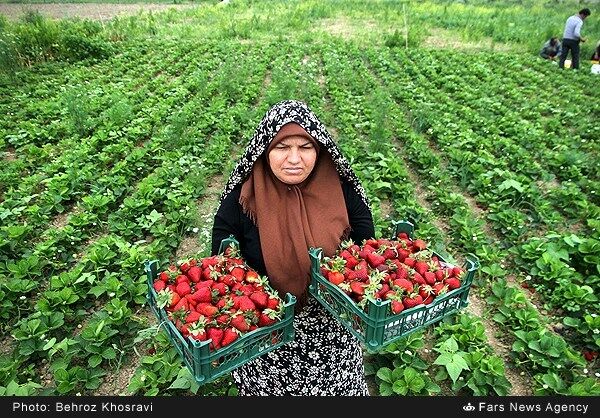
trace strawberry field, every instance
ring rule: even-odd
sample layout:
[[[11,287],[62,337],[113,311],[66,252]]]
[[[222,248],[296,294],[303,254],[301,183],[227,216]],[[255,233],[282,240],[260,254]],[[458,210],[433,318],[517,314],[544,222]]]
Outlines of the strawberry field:
[[[371,395],[600,395],[600,168],[598,76],[590,73],[588,58],[600,36],[600,9],[591,2],[592,15],[584,22],[581,71],[562,70],[537,57],[540,46],[552,35],[561,35],[564,20],[583,6],[567,0],[548,9],[543,1],[499,2],[402,1],[231,1],[227,4],[200,2],[188,9],[123,16],[101,23],[90,20],[53,21],[31,12],[18,22],[0,16],[0,373],[0,395],[236,395],[237,389],[228,375],[199,386],[148,305],[145,260],[159,260],[163,269],[178,261],[209,256],[213,215],[230,171],[266,110],[281,99],[305,100],[327,126],[362,181],[372,205],[377,238],[393,236],[395,220],[411,220],[416,226],[414,234],[450,262],[460,265],[472,254],[479,262],[465,309],[372,352],[364,350]]]

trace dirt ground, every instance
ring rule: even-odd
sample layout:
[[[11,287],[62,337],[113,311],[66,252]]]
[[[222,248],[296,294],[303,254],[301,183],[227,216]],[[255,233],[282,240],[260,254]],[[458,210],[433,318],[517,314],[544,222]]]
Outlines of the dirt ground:
[[[55,19],[78,18],[105,21],[109,20],[117,16],[130,15],[134,15],[142,11],[151,11],[155,12],[160,11],[167,10],[171,8],[180,9],[198,7],[198,5],[190,4],[112,4],[82,3],[40,4],[6,4],[2,3],[0,6],[0,14],[4,15],[10,20],[17,20],[28,11],[32,10],[36,10],[45,17]]]

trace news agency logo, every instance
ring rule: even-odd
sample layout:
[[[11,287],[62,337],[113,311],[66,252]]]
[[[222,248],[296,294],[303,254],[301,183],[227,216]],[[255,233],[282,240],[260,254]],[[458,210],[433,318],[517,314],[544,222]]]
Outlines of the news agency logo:
[[[469,402],[468,404],[463,406],[463,410],[469,412],[474,411],[475,409],[475,407]]]

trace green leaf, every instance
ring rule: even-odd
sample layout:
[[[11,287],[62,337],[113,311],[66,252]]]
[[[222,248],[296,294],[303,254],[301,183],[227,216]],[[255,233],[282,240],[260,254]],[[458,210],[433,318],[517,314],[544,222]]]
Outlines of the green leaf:
[[[378,369],[376,376],[383,381],[391,384],[393,381],[392,374],[392,370],[386,367],[385,367]]]
[[[88,358],[88,363],[91,368],[98,366],[102,361],[102,357],[99,355],[93,355]]]

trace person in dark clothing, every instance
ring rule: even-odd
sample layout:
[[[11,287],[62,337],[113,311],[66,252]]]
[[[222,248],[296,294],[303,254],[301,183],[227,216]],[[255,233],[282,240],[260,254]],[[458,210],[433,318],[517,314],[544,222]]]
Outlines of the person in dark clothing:
[[[561,50],[561,44],[557,37],[552,37],[544,44],[540,52],[540,56],[545,59],[553,60],[560,56]]]
[[[248,265],[267,277],[271,285],[282,296],[288,292],[297,297],[297,310],[294,319],[295,337],[293,341],[258,358],[232,371],[232,375],[241,395],[369,395],[365,378],[362,351],[359,340],[348,331],[308,293],[311,263],[308,251],[310,247],[322,248],[324,256],[332,256],[342,241],[350,239],[358,243],[374,236],[373,218],[365,192],[357,177],[324,126],[304,102],[293,100],[276,103],[264,116],[232,173],[221,196],[212,231],[212,254],[217,254],[222,240],[233,235],[239,243],[241,253]]]
[[[591,13],[587,7],[579,11],[577,15],[570,16],[566,21],[563,36],[562,49],[559,62],[559,67],[564,70],[564,64],[570,50],[572,58],[571,68],[578,69],[579,67],[580,42],[585,42],[587,39],[581,36],[581,29],[584,21]]]
[[[595,49],[590,59],[592,60],[590,61],[600,61],[600,40],[597,44]]]

